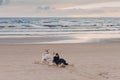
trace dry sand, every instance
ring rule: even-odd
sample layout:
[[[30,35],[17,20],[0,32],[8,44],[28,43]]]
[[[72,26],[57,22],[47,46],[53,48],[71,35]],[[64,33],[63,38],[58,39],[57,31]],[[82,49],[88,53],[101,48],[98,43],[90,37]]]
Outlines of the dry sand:
[[[109,43],[90,43],[70,44],[27,44],[5,45],[0,44],[0,80],[120,80],[120,42],[113,42]],[[54,66],[50,66],[41,64],[34,64],[35,61],[40,61],[41,57],[41,53],[47,48],[48,49],[49,48],[51,53],[54,51],[60,53],[60,57],[61,56],[66,59],[69,63],[74,64],[74,66],[69,66],[65,68],[59,68]]]

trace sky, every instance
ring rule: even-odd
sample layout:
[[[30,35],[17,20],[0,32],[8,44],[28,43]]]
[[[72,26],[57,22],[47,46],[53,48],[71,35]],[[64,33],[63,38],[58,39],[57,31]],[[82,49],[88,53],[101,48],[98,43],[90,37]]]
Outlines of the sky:
[[[120,0],[0,0],[0,17],[120,17]]]

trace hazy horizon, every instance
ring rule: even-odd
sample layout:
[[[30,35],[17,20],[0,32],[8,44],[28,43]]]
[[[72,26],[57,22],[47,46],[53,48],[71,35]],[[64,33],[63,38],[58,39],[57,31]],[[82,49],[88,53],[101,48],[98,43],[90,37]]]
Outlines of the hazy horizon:
[[[101,1],[93,0],[67,0],[63,1],[51,0],[53,1],[47,0],[35,0],[37,1],[31,0],[0,0],[0,17],[120,17],[120,8],[119,10],[120,6],[120,1],[118,0],[99,0]]]

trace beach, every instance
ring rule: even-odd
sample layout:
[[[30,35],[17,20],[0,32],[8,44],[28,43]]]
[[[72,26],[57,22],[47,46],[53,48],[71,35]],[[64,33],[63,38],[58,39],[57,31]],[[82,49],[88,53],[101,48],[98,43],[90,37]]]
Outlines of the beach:
[[[120,18],[116,17],[110,17],[112,18],[104,17],[100,17],[91,18],[93,17],[79,18],[70,18],[64,17],[59,18],[55,17],[51,18],[47,17],[46,18],[38,17],[12,17],[6,18],[0,17],[0,80],[120,80]],[[50,66],[43,64],[40,63],[41,59],[41,55],[44,51],[46,49],[50,49],[50,53],[56,52],[59,53],[60,57],[65,59],[71,65],[64,68],[62,68],[54,66]]]
[[[120,80],[120,42],[118,41],[114,42],[110,42],[90,43],[78,43],[50,44],[0,44],[0,80]],[[41,58],[41,55],[44,51],[44,49],[50,49],[50,52],[53,53],[53,51],[56,52],[58,52],[62,58],[67,59],[65,60],[74,66],[68,66],[64,68],[54,67],[56,66],[50,66],[43,64],[35,64],[35,62],[40,62]]]
[[[0,0],[0,80],[120,80],[120,0]]]

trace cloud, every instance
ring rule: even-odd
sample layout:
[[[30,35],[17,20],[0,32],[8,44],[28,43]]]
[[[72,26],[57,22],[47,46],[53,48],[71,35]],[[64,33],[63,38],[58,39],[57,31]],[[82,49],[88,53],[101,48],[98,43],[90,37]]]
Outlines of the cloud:
[[[81,17],[106,17],[104,16],[109,17],[118,17],[119,16],[120,17],[119,13],[120,15],[120,7],[103,7],[101,8],[87,9],[79,9],[81,8],[77,9],[69,9],[65,10],[57,9],[51,9],[53,10],[49,9],[48,11],[48,9],[43,11],[39,10],[36,14],[36,15],[46,17],[44,16],[48,16],[51,17],[49,16],[60,17],[78,17],[76,16]]]
[[[73,6],[78,5],[83,5],[87,4],[100,3],[109,2],[113,1],[111,2],[116,1],[120,1],[118,0],[11,0],[11,4],[14,5],[34,5],[38,6],[39,5],[43,5],[56,6],[62,6],[60,7],[65,6],[72,6],[75,5]]]
[[[0,0],[0,5],[4,4],[3,3],[3,0]]]
[[[36,10],[50,10],[55,9],[55,8],[48,6],[40,6],[36,8],[38,9]]]
[[[101,10],[105,11],[103,12],[114,13],[119,13],[120,15],[120,7],[102,7]]]
[[[91,9],[105,7],[120,7],[119,3],[120,5],[120,1],[116,1],[118,2],[111,2],[97,3],[93,4],[79,5],[73,6],[61,8],[59,9],[67,9],[65,10],[70,9],[81,9],[79,8],[84,9]]]
[[[45,7],[45,9],[40,7],[40,9],[35,13],[40,16],[45,16],[43,17],[48,16],[61,17],[69,17],[75,15],[85,15],[98,14],[104,13],[104,11],[103,10],[95,9],[72,9],[64,10],[52,8],[47,9],[49,8],[46,9]],[[44,11],[43,12],[43,10],[44,10]]]
[[[95,17],[93,16],[120,16],[120,9],[119,11],[120,5],[119,6],[120,2],[119,0],[0,0],[0,5],[7,5],[5,6],[1,6],[0,9],[0,16],[6,16],[10,17],[12,16],[19,17],[23,16],[24,17],[29,17],[27,16],[32,17],[64,17],[77,16],[82,17],[91,16]],[[114,15],[111,14],[115,13],[114,14]],[[8,5],[5,4],[10,4]]]
[[[0,0],[0,5],[6,5],[10,3],[10,1],[8,0]]]

